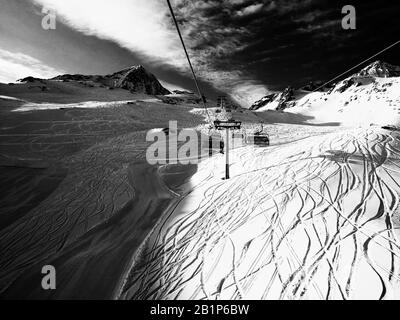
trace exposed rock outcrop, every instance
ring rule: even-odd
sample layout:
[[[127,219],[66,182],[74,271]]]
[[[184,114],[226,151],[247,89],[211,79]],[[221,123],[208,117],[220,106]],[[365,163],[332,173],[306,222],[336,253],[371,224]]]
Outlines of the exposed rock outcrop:
[[[135,66],[137,67],[132,67],[113,74],[111,76],[107,76],[113,81],[113,87],[125,89],[137,93],[137,92],[144,93],[151,95],[162,95],[171,94],[168,90],[163,87],[154,75],[146,71],[144,67],[140,66]]]
[[[142,93],[152,95],[166,95],[171,93],[167,89],[163,87],[156,77],[151,73],[147,71],[144,67],[139,65],[130,67],[112,74],[103,76],[99,75],[66,74],[55,77],[49,80],[56,80],[66,82],[73,81],[89,83],[96,83],[110,88],[120,88],[131,91],[133,93]]]
[[[360,76],[384,77],[400,77],[400,68],[399,66],[395,66],[385,62],[381,61],[378,60],[361,70],[358,74]]]
[[[290,87],[288,87],[281,92],[270,94],[255,102],[250,108],[250,110],[273,110],[282,111],[288,108],[295,106],[298,98],[314,91],[323,92],[330,94],[334,92],[339,93],[343,93],[353,87],[360,87],[372,84],[375,91],[376,91],[376,82],[378,78],[383,78],[400,77],[400,67],[392,65],[388,63],[380,61],[375,61],[357,73],[339,82],[325,84],[321,81],[310,82],[310,83],[296,90]],[[386,90],[385,88],[378,90]]]

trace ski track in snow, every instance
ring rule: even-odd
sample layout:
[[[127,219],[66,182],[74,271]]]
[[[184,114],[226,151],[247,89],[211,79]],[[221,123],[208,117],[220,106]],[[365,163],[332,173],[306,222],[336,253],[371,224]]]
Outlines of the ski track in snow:
[[[223,182],[222,156],[207,160],[200,164],[198,173],[193,177],[195,187],[172,212],[168,213],[150,238],[138,264],[132,269],[121,298],[134,299],[400,299],[400,252],[398,210],[400,187],[400,134],[374,128],[341,130],[335,133],[306,139],[283,146],[267,148],[246,147],[233,150],[232,179]]]

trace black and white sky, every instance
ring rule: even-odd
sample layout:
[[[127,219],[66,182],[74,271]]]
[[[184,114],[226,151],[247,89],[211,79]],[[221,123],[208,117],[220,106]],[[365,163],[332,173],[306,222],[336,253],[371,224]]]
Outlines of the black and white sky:
[[[400,39],[400,1],[382,1],[285,0],[171,0],[196,71],[201,81],[202,89],[209,95],[225,92],[244,105],[248,105],[267,93],[282,89],[287,86],[301,86],[312,80],[328,80]],[[0,82],[10,82],[26,76],[50,77],[61,73],[106,74],[134,65],[140,64],[153,73],[168,87],[194,90],[188,66],[165,0],[0,0]],[[355,5],[357,30],[344,30],[341,25],[343,5]],[[54,9],[57,15],[57,30],[46,30],[42,29],[43,8]],[[376,58],[400,66],[400,44]]]

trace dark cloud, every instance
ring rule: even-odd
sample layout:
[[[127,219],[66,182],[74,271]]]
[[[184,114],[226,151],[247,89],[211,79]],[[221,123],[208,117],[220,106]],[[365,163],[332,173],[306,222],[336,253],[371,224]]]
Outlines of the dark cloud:
[[[341,10],[346,3],[342,1],[312,0],[295,1],[291,0],[255,1],[239,1],[179,1],[178,12],[184,28],[190,28],[192,48],[204,67],[213,68],[228,72],[235,69],[237,75],[255,84],[262,84],[271,89],[280,89],[287,85],[299,86],[310,78],[326,79],[346,69],[398,40],[400,3],[387,1],[381,4],[374,1],[353,1],[357,14],[357,30],[343,30],[341,26],[342,15]],[[393,48],[390,52],[383,54],[381,58],[400,65],[398,48]]]

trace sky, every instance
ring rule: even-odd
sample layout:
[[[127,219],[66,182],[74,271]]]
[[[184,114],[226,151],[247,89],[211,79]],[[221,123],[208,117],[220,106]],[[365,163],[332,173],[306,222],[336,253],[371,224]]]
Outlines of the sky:
[[[248,106],[266,94],[280,90],[288,86],[299,87],[311,81],[326,81],[332,78],[400,39],[400,1],[380,1],[286,0],[171,0],[186,44],[202,89],[208,97],[226,93],[243,106]],[[29,75],[46,78],[65,73],[96,74],[108,74],[139,63],[153,73],[168,87],[195,90],[188,65],[166,3],[160,0],[0,0],[0,82],[12,82]],[[342,6],[352,4],[356,9],[356,30],[343,30],[341,23],[343,17]],[[43,30],[42,23],[44,9],[53,9],[56,14],[56,30]],[[376,58],[400,66],[400,44]]]

